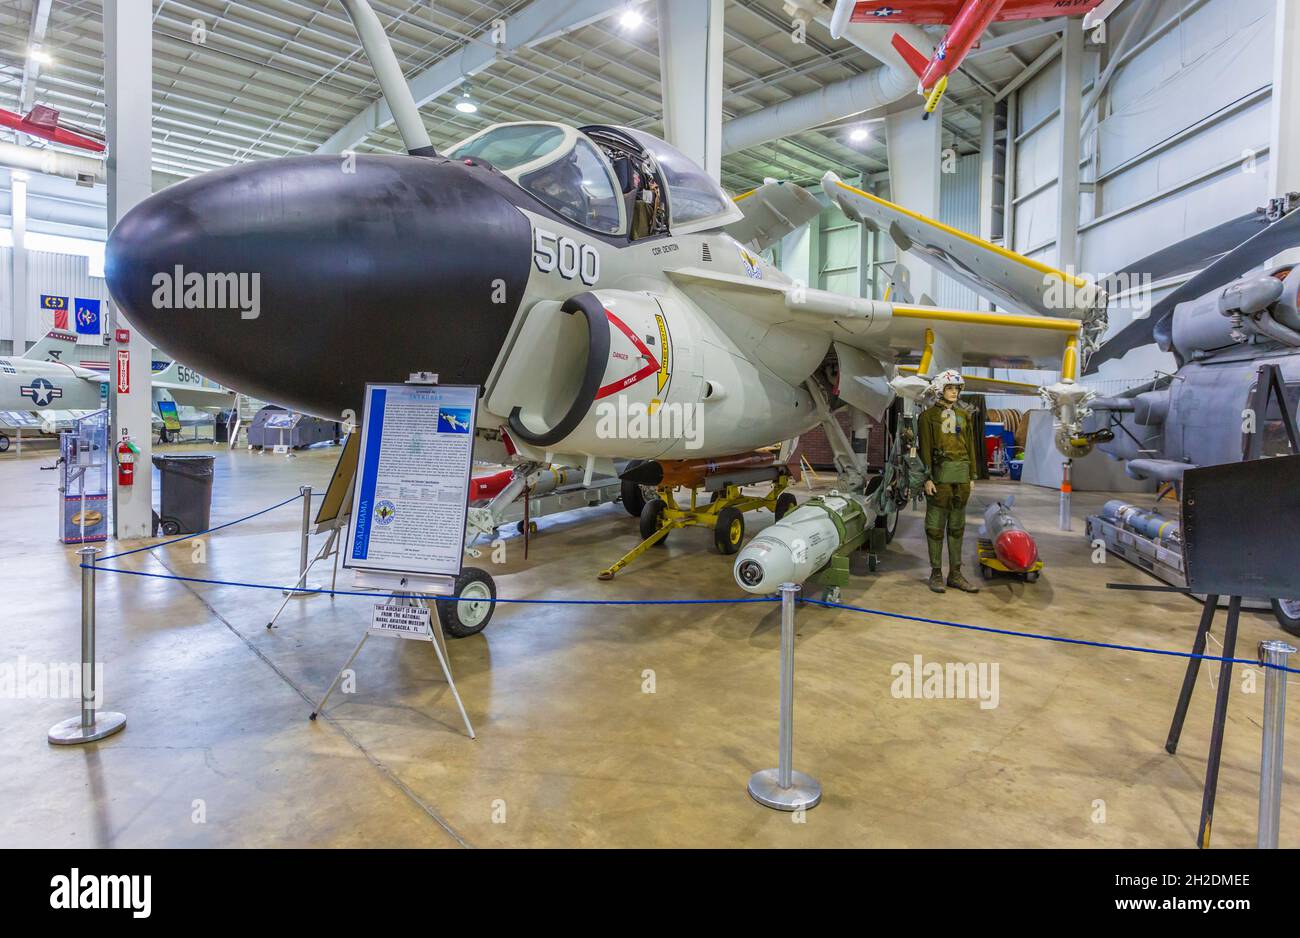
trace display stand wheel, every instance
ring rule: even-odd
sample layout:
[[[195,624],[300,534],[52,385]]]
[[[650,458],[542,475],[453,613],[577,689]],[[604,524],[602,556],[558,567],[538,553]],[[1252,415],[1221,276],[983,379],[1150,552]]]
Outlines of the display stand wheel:
[[[527,526],[528,532],[530,535],[535,534],[538,532],[537,522],[530,520]],[[525,526],[522,520],[515,525],[515,527],[518,534],[522,535],[525,531]]]
[[[1271,603],[1275,616],[1282,629],[1292,635],[1300,636],[1300,599],[1272,599]]]
[[[718,515],[714,530],[715,545],[720,553],[726,555],[734,554],[739,551],[744,535],[744,517],[742,512],[735,508],[730,507],[721,509]]]
[[[456,582],[454,598],[435,599],[444,634],[453,638],[463,638],[477,634],[483,630],[491,619],[495,608],[496,589],[493,579],[486,571],[475,567],[464,567]]]
[[[797,507],[798,502],[796,496],[790,492],[783,492],[778,497],[774,509],[775,520],[780,521],[790,511]]]
[[[1033,571],[1026,573],[1025,578],[1027,583],[1034,583],[1038,581],[1040,575],[1039,571]]]
[[[654,498],[645,504],[639,516],[639,531],[643,540],[647,539],[660,529],[663,523],[663,516],[666,509],[666,503],[661,498]],[[668,535],[657,541],[655,546],[664,546]]]
[[[161,518],[159,526],[161,532],[166,536],[175,536],[181,534],[181,525],[178,520],[171,518]]]
[[[980,564],[979,567],[982,578],[986,581],[992,581],[994,577],[994,572],[992,568],[985,564]]]

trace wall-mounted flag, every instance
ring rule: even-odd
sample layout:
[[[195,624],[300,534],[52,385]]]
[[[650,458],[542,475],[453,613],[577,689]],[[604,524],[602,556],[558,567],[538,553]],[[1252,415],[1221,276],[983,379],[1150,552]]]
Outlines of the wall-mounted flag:
[[[74,308],[76,323],[76,330],[78,334],[97,335],[101,334],[101,318],[100,311],[101,301],[97,299],[75,298]]]

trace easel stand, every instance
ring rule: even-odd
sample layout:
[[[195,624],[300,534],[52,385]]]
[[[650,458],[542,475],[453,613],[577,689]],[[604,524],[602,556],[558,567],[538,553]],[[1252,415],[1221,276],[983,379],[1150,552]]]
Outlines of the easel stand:
[[[1215,709],[1212,726],[1197,844],[1204,849],[1209,845],[1226,716],[1231,686],[1232,668],[1241,603],[1241,596],[1230,597],[1223,639],[1223,659],[1220,663]],[[1175,754],[1199,671],[1210,628],[1216,615],[1219,596],[1213,594],[1206,597],[1199,625],[1192,648],[1193,657],[1189,659],[1182,686],[1165,747],[1170,754]]]
[[[417,608],[423,608],[429,611],[430,626],[428,640],[432,644],[444,675],[465,725],[469,738],[475,739],[476,735],[459,695],[450,670],[446,648],[436,603],[430,602],[426,595],[411,593],[400,594],[402,604]],[[323,710],[327,701],[347,670],[351,667],[372,633],[372,629],[368,626],[347,660],[333,680],[320,702],[311,713],[309,719],[314,721]]]
[[[312,567],[318,562],[332,555],[334,559],[330,590],[332,595],[336,588],[339,555],[341,551],[339,543],[340,535],[340,528],[332,528],[327,539],[316,555],[307,565],[294,585],[293,589],[284,591],[285,597],[277,611],[266,625],[267,629],[272,628],[279,616],[287,606],[290,600],[296,597],[303,597],[316,594],[302,591],[303,586]]]

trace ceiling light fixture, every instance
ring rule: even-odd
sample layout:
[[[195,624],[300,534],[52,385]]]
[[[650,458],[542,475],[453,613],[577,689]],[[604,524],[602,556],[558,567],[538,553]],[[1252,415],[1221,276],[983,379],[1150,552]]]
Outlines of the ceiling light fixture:
[[[29,58],[36,62],[43,64],[52,64],[53,60],[49,53],[45,52],[41,46],[37,44],[33,44],[29,49]]]
[[[869,131],[864,128],[857,128],[850,132],[849,138],[851,142],[858,143],[866,141],[870,136]]]
[[[478,112],[478,106],[471,97],[467,87],[455,104],[455,109],[461,113],[472,114]]]
[[[634,30],[642,24],[643,18],[640,12],[630,5],[623,13],[620,18],[620,27],[628,31]]]

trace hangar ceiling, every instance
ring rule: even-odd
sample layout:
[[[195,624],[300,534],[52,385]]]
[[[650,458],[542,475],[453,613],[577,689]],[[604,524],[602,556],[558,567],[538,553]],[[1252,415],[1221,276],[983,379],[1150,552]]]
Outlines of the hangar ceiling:
[[[244,161],[313,152],[380,96],[342,6],[332,0],[156,0],[154,7],[154,172],[178,178]],[[421,110],[435,145],[443,147],[495,121],[531,119],[625,124],[660,133],[660,78],[655,3],[641,2],[641,25],[625,30],[618,14],[499,58],[470,80],[468,91],[480,109],[472,115],[456,111],[457,89],[426,103]],[[0,107],[24,111],[23,102],[50,105],[67,121],[104,132],[102,0],[13,0],[0,5]],[[724,122],[862,73],[880,63],[851,43],[835,41],[814,23],[803,45],[793,42],[781,0],[726,0]],[[827,168],[848,175],[885,170],[884,123],[872,124],[868,140],[854,144],[848,135],[861,121],[847,120],[726,155],[722,182],[733,191],[745,190],[768,176],[814,183]],[[409,78],[483,40],[494,21],[546,0],[376,0],[373,4]],[[945,143],[967,153],[978,148],[980,104],[988,93],[1005,87],[1054,41],[1031,23],[997,24],[967,67],[985,90],[964,75],[955,76],[944,110]],[[368,134],[357,151],[400,152],[401,141],[392,127]],[[33,76],[28,54],[45,12],[49,16],[41,46],[53,59]]]

